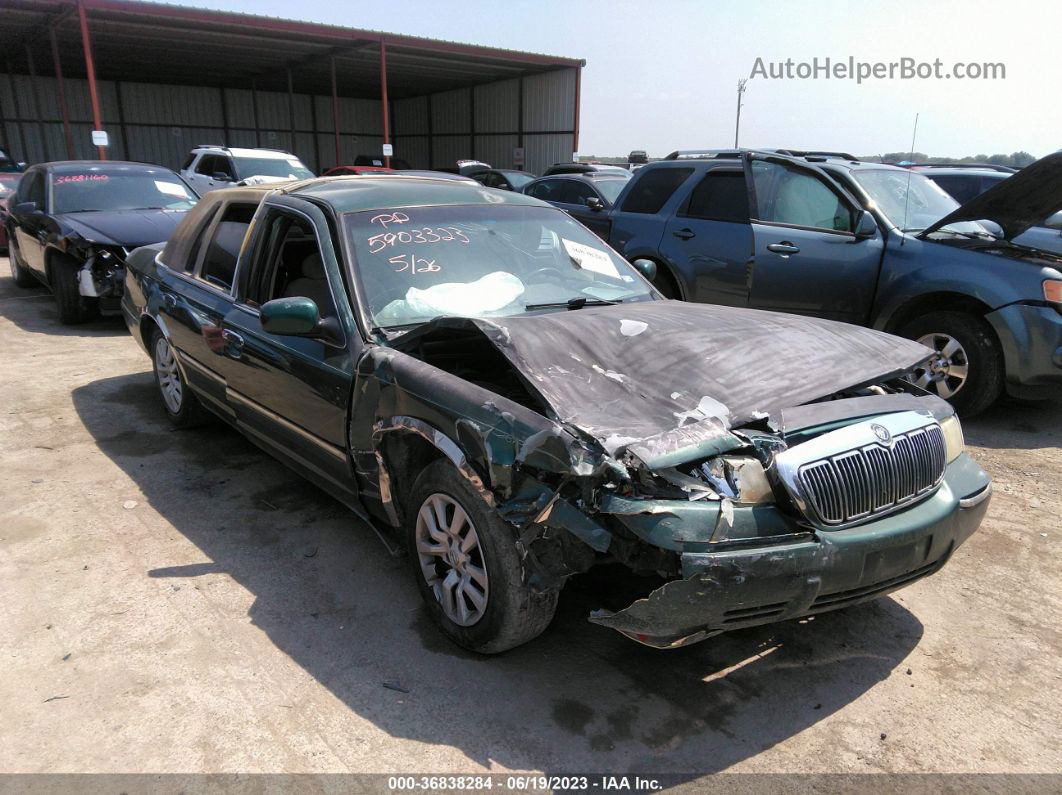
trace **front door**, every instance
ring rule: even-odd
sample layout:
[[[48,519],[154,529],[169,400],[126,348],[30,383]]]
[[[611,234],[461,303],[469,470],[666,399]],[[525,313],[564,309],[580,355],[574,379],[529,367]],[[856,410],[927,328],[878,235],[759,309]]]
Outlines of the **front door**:
[[[355,343],[337,311],[344,292],[335,253],[324,218],[313,218],[320,211],[269,207],[263,218],[249,269],[239,286],[240,297],[224,320],[224,333],[235,365],[227,380],[227,394],[241,428],[270,451],[316,477],[324,479],[333,491],[352,499],[357,493],[347,455],[346,426],[354,368],[350,349]],[[325,322],[322,334],[311,337],[271,334],[262,328],[258,307],[275,298],[311,297]]]
[[[38,168],[29,172],[22,177],[16,197],[10,200],[10,206],[32,201],[36,206],[36,212],[21,212],[15,215],[14,229],[18,251],[25,266],[36,272],[43,278],[45,274],[44,251],[47,228],[45,223],[47,210],[46,203],[46,175],[43,169]]]
[[[854,323],[867,323],[872,306],[883,252],[883,238],[879,229],[872,238],[860,238],[855,233],[860,212],[857,206],[822,174],[786,161],[753,157],[746,166],[751,175],[754,199],[752,227],[755,249],[752,271],[749,305],[757,308],[812,315]]]

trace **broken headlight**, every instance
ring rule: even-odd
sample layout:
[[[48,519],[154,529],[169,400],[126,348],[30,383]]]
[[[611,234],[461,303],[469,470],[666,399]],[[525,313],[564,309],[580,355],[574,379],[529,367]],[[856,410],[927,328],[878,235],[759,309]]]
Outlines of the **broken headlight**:
[[[759,504],[773,501],[773,492],[762,463],[754,456],[726,455],[713,458],[701,464],[698,469],[699,473],[719,495],[739,504]]]
[[[964,450],[964,439],[960,421],[954,414],[940,421],[940,427],[944,437],[946,456],[946,460],[949,464],[957,458]]]

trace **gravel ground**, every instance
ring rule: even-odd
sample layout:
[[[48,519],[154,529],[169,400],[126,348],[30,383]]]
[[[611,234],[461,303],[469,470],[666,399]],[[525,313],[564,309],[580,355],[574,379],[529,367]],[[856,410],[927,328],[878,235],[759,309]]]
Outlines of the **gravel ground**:
[[[344,508],[220,424],[191,432],[170,431],[157,400],[147,358],[116,319],[64,329],[45,290],[19,290],[7,277],[0,280],[0,656],[0,772],[281,772],[662,771],[693,779],[708,772],[1061,772],[1062,662],[1059,486],[1062,482],[1062,404],[1004,403],[965,426],[970,451],[995,479],[995,496],[984,524],[941,573],[874,603],[806,620],[735,632],[686,649],[654,652],[584,620],[596,602],[585,581],[565,590],[554,625],[538,641],[497,658],[475,658],[450,645],[429,625],[405,566]]]

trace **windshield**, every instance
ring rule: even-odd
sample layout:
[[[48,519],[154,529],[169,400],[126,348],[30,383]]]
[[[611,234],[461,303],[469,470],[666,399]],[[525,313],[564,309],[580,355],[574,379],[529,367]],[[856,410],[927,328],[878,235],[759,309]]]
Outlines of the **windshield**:
[[[626,181],[612,180],[601,180],[593,183],[596,188],[607,200],[610,204],[614,204],[617,198],[626,185]]]
[[[518,190],[530,182],[535,179],[534,175],[528,173],[516,171],[505,171],[507,172],[502,172],[511,185]]]
[[[358,275],[374,324],[382,328],[423,323],[439,316],[483,317],[516,315],[528,311],[528,305],[559,303],[562,310],[570,299],[584,299],[589,302],[647,300],[654,297],[648,284],[634,269],[588,230],[561,211],[544,207],[509,205],[414,207],[392,212],[372,211],[346,214],[343,218],[345,234],[355,253]]]
[[[161,169],[139,169],[134,170],[100,167],[87,167],[82,170],[56,172],[52,178],[53,212],[60,213],[146,209],[189,210],[198,200],[194,193],[174,173]]]
[[[860,170],[851,171],[852,176],[893,224],[905,232],[920,232],[959,207],[958,203],[933,181],[922,175],[908,170]],[[946,229],[967,234],[988,234],[987,229],[975,222],[960,222],[948,225]]]
[[[308,169],[296,158],[271,158],[237,157],[235,161],[239,180],[257,176],[278,177],[288,179],[300,179],[314,177],[313,173]]]

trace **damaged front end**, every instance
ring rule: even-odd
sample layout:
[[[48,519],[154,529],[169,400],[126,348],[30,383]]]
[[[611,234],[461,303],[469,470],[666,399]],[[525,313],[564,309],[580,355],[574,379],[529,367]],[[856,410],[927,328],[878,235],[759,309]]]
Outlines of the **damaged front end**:
[[[730,315],[725,308],[663,303],[504,321],[442,318],[367,351],[358,366],[350,440],[363,494],[394,527],[405,521],[402,495],[425,460],[444,455],[512,528],[528,582],[537,589],[559,589],[569,577],[603,563],[618,563],[660,586],[632,604],[594,611],[589,620],[656,648],[678,647],[728,630],[836,609],[878,596],[937,570],[978,525],[988,506],[988,476],[962,451],[961,431],[949,405],[899,378],[927,352],[913,343],[856,328],[764,313]],[[715,313],[717,337],[745,335],[734,347],[787,357],[782,345],[800,346],[788,359],[801,358],[800,383],[779,377],[761,388],[718,348],[708,351],[684,329],[684,315]],[[821,327],[839,343],[863,345],[879,372],[830,370],[838,384],[808,383],[813,344],[820,362],[827,358],[820,338],[805,344]],[[646,329],[676,327],[667,345],[625,334],[632,316]],[[712,367],[689,371],[693,347]],[[774,351],[746,338],[765,329]],[[786,325],[788,336],[771,333],[771,323]],[[614,324],[614,356],[606,347]]]
[[[126,271],[126,261],[129,251],[119,246],[105,246],[82,241],[74,249],[81,264],[77,273],[78,291],[83,297],[99,299],[101,308],[115,308],[122,295]]]

